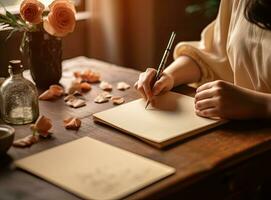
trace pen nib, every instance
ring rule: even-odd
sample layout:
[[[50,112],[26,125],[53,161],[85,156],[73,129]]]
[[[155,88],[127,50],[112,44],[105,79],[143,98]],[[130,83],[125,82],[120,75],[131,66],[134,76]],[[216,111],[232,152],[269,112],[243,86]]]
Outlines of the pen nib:
[[[145,107],[146,110],[147,108],[148,107],[150,102],[148,101]]]

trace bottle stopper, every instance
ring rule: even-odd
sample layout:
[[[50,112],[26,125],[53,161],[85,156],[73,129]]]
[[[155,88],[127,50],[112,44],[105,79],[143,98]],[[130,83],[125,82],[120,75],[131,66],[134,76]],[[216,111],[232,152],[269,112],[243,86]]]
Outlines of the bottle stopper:
[[[10,66],[9,64],[9,70],[13,70],[11,71],[15,74],[22,72],[23,67],[20,60],[13,60],[9,61]]]

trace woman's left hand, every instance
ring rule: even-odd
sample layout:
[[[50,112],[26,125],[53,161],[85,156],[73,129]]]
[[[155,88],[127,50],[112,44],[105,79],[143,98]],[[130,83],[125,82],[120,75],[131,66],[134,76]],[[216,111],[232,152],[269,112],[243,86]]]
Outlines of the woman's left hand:
[[[195,104],[196,114],[200,116],[209,118],[218,117],[224,119],[240,119],[259,118],[266,117],[267,109],[267,100],[266,95],[255,91],[236,86],[228,82],[223,81],[219,80],[219,81],[210,82],[203,85],[198,88],[195,97]]]

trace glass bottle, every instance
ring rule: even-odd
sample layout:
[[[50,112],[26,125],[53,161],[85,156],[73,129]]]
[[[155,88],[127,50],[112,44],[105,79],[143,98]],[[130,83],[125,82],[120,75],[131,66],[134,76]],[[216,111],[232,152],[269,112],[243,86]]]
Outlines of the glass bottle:
[[[23,67],[20,60],[14,60],[9,62],[10,64],[8,68],[9,70],[10,77],[4,81],[0,89],[1,105],[1,112],[2,118],[6,123],[13,124],[26,124],[30,123],[34,121],[38,118],[39,114],[38,99],[38,95],[37,90],[33,83],[23,77]]]

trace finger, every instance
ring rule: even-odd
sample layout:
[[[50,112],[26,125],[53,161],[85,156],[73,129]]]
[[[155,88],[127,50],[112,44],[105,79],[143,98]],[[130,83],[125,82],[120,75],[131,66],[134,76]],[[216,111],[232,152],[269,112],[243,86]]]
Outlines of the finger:
[[[196,102],[201,100],[210,98],[215,96],[215,90],[212,88],[208,89],[207,89],[200,92],[197,92],[195,96],[195,100]]]
[[[152,97],[153,96],[152,91],[152,84],[151,84],[156,74],[156,70],[151,68],[148,68],[144,74],[142,74],[141,78],[140,76],[140,80],[141,80],[144,91],[144,93],[147,99],[150,100]]]
[[[196,93],[197,91],[197,93],[205,90],[208,89],[212,88],[212,87],[214,83],[213,82],[209,82],[205,84],[204,84],[197,88]]]
[[[147,98],[144,91],[143,86],[138,86],[138,89],[137,89],[141,95],[146,101],[147,99]]]
[[[155,83],[152,91],[153,91],[153,95],[155,96],[159,95],[162,91],[166,90],[166,77],[163,76]]]
[[[219,117],[218,114],[218,110],[215,108],[210,108],[208,109],[200,110],[196,110],[196,113],[198,116],[210,118],[213,117]]]
[[[134,85],[134,88],[137,89],[138,89],[138,81],[136,81]]]
[[[153,95],[152,96],[152,92],[151,89],[150,84],[145,84],[143,85],[144,93],[145,95],[147,100],[151,100]]]
[[[217,101],[215,99],[211,98],[212,99],[206,99],[199,101],[195,103],[195,108],[198,110],[203,110],[205,109],[217,107],[216,106]]]
[[[153,79],[154,78],[156,74],[156,70],[152,69],[154,70],[148,69],[147,71],[140,74],[139,77],[138,82],[137,80],[138,85],[150,84]]]
[[[148,68],[145,73],[145,82],[147,83],[151,83],[154,78],[155,78],[157,70],[156,72],[156,70],[152,68]]]

